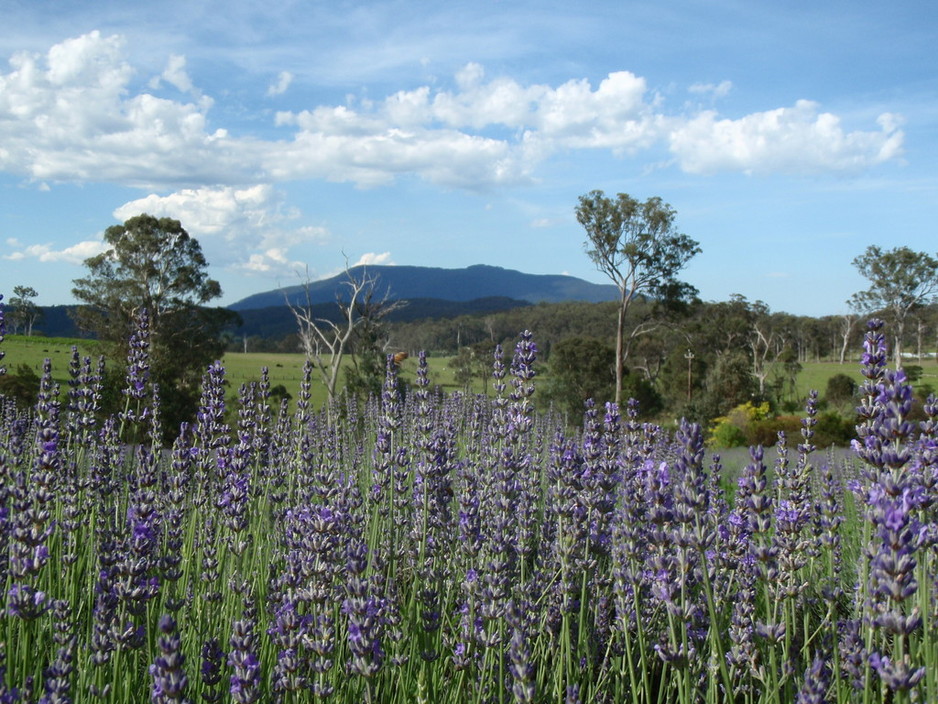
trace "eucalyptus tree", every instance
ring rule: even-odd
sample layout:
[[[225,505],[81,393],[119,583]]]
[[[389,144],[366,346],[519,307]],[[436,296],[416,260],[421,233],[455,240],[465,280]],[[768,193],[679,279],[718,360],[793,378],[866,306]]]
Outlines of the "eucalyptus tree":
[[[685,299],[697,292],[692,286],[677,279],[677,275],[700,250],[698,242],[675,230],[676,211],[659,197],[652,197],[642,202],[622,192],[614,198],[607,198],[601,190],[595,190],[579,198],[575,216],[587,233],[586,249],[588,255],[599,270],[612,280],[619,292],[617,323],[615,373],[615,401],[620,404],[625,373],[626,345],[626,320],[632,303],[640,296],[655,298],[665,302]]]
[[[73,295],[84,304],[77,309],[74,316],[79,328],[110,344],[113,356],[121,359],[125,354],[136,316],[144,309],[149,319],[151,376],[159,385],[168,422],[167,431],[173,432],[178,422],[189,418],[195,409],[202,372],[224,353],[223,330],[238,319],[237,314],[220,308],[209,308],[205,305],[221,295],[221,287],[207,272],[208,264],[197,240],[190,236],[178,220],[142,214],[106,229],[104,235],[105,251],[84,261],[88,276],[74,280]]]
[[[895,364],[901,368],[902,350],[906,321],[911,313],[935,300],[938,290],[938,260],[926,253],[914,251],[905,245],[884,251],[878,245],[870,245],[863,254],[855,258],[852,263],[871,284],[868,289],[855,293],[849,301],[852,306],[866,313],[883,313],[893,326]]]
[[[10,300],[10,310],[8,314],[8,319],[16,332],[21,326],[27,336],[31,336],[35,324],[42,316],[42,310],[36,304],[33,299],[37,297],[38,293],[33,287],[24,285],[15,285],[13,289],[13,296]]]

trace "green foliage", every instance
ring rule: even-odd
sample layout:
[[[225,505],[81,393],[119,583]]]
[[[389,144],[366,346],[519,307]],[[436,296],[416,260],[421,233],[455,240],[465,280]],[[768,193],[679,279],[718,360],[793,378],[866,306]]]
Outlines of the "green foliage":
[[[621,402],[625,372],[625,323],[631,303],[639,296],[649,296],[665,302],[690,299],[697,292],[692,286],[677,279],[677,275],[700,250],[698,242],[676,231],[674,209],[657,196],[641,202],[621,192],[614,199],[607,198],[601,190],[595,190],[579,198],[575,216],[587,233],[586,250],[597,269],[609,277],[620,291],[615,354],[615,401]]]
[[[848,418],[832,411],[825,411],[817,415],[817,423],[814,428],[815,435],[813,439],[814,445],[819,448],[826,448],[832,446],[847,446],[856,434],[856,426],[852,418]]]
[[[481,387],[483,391],[487,390],[487,383],[492,371],[496,344],[490,340],[483,340],[472,345],[460,348],[458,355],[450,359],[449,363],[453,369],[455,382],[465,391],[469,391],[474,384]]]
[[[711,431],[706,444],[710,447],[721,448],[744,447],[747,445],[745,432],[740,428],[730,423],[722,422],[716,425]]]
[[[294,397],[289,392],[284,384],[276,384],[271,387],[270,392],[270,398],[279,405],[279,401],[284,400],[290,400]]]
[[[39,294],[32,286],[17,285],[13,289],[13,294],[9,302],[10,309],[6,313],[7,322],[11,325],[14,332],[22,328],[25,335],[29,336],[33,335],[33,325],[42,318],[43,313],[33,300]]]
[[[749,432],[755,424],[768,418],[770,411],[770,405],[766,402],[756,405],[751,402],[746,402],[735,407],[725,415],[714,419],[707,442],[710,447],[733,447],[746,445]]]
[[[598,405],[613,399],[615,394],[615,351],[607,342],[593,338],[567,338],[553,345],[548,360],[550,378],[543,392],[546,402],[552,402],[555,407],[563,412],[571,422],[581,422],[585,401],[592,398]]]
[[[742,447],[759,445],[769,447],[777,444],[779,432],[784,432],[790,444],[800,442],[800,435],[803,425],[803,417],[791,414],[772,416],[767,401],[757,405],[750,403],[741,404],[725,415],[714,420],[707,441],[708,446],[716,448]],[[818,414],[812,443],[819,448],[848,445],[856,433],[855,426],[852,420],[836,412],[828,411]]]
[[[775,445],[778,441],[778,434],[783,431],[791,444],[797,443],[800,439],[800,434],[802,427],[802,420],[801,416],[790,414],[785,414],[772,417],[767,417],[751,423],[745,432],[746,446],[757,445],[768,447]]]
[[[903,246],[884,251],[879,246],[873,245],[868,247],[864,253],[853,260],[853,266],[871,283],[870,288],[855,294],[849,302],[857,309],[872,314],[885,314],[889,319],[894,335],[894,352],[897,365],[901,365],[901,352],[905,322],[910,312],[932,301],[938,292],[938,260],[926,253],[914,251],[907,247]]]
[[[623,384],[623,399],[633,399],[638,402],[639,418],[654,418],[664,409],[664,403],[662,397],[651,382],[633,370],[625,376]]]
[[[857,389],[857,384],[854,379],[847,375],[842,373],[838,373],[828,378],[825,394],[825,399],[829,404],[836,405],[840,405],[853,400]]]
[[[73,295],[85,305],[76,310],[76,321],[82,329],[95,335],[110,346],[109,357],[113,360],[124,360],[136,310],[146,309],[150,318],[151,341],[150,362],[152,379],[159,385],[166,431],[172,435],[182,421],[190,420],[195,411],[203,369],[224,354],[222,331],[237,319],[237,314],[220,308],[206,309],[203,304],[221,295],[220,285],[206,274],[207,263],[196,240],[190,237],[177,220],[143,214],[106,229],[104,238],[109,247],[106,251],[84,261],[89,275],[74,281]]]
[[[755,398],[758,388],[751,371],[751,363],[743,352],[731,351],[717,355],[707,373],[703,392],[694,398],[686,407],[687,417],[704,423],[713,418],[727,414],[732,408],[748,402]]]
[[[5,374],[0,374],[0,396],[4,396],[14,401],[19,408],[24,409],[32,407],[36,402],[41,379],[28,364],[19,364],[13,373],[8,368]]]

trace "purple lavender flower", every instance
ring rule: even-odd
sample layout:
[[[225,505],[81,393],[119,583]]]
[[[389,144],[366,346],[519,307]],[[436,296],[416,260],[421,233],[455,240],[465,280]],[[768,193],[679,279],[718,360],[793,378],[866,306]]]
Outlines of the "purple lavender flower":
[[[184,669],[185,657],[181,650],[180,638],[176,631],[176,625],[172,616],[165,614],[160,617],[158,628],[161,634],[157,643],[160,653],[149,668],[149,672],[153,680],[151,691],[151,701],[161,704],[166,704],[170,702],[189,702],[186,693],[188,685],[188,677]]]
[[[50,606],[47,602],[45,593],[36,589],[30,585],[18,584],[13,584],[8,591],[7,613],[11,616],[26,621],[34,621],[47,612]]]
[[[228,656],[228,665],[233,669],[230,679],[230,693],[233,701],[239,704],[249,704],[260,700],[261,667],[257,657],[257,642],[255,634],[255,623],[250,614],[246,613],[244,618],[233,622],[230,642],[231,650]]]
[[[514,696],[514,701],[523,704],[534,702],[536,688],[535,677],[535,669],[533,665],[530,642],[530,626],[529,622],[531,611],[530,604],[522,605],[510,601],[507,610],[507,621],[511,631],[511,635],[508,648],[509,671],[512,679],[512,692]]]
[[[135,327],[128,344],[128,354],[124,393],[126,400],[125,408],[119,416],[122,423],[140,423],[149,418],[151,410],[147,400],[149,395],[147,389],[150,379],[150,319],[146,309],[141,309],[135,317]]]
[[[916,561],[915,556],[920,530],[911,512],[914,504],[909,491],[896,498],[889,496],[877,483],[870,491],[871,515],[877,530],[876,540],[869,548],[869,594],[870,622],[873,628],[886,634],[888,640],[894,643],[892,649],[898,660],[875,649],[870,656],[870,662],[883,682],[893,691],[909,689],[921,679],[924,668],[917,668],[912,665],[904,646],[905,640],[922,627],[923,620],[918,608],[909,606],[918,588],[915,576]]]
[[[47,540],[52,535],[55,525],[51,520],[51,500],[55,496],[45,483],[27,480],[25,473],[17,472],[13,479],[11,534],[12,539],[10,569],[14,578],[21,579],[36,576],[49,559]],[[45,472],[37,472],[47,482],[52,473]]]
[[[71,687],[71,675],[75,669],[73,662],[77,641],[74,631],[74,625],[70,620],[70,609],[67,600],[55,600],[52,605],[52,609],[55,620],[55,633],[53,637],[57,646],[56,655],[53,661],[44,671],[43,685],[44,691],[43,697],[39,700],[39,704],[65,704],[71,702],[69,694]],[[0,695],[0,702],[4,701]]]
[[[200,676],[203,687],[202,699],[210,704],[221,701],[222,693],[217,689],[222,677],[221,668],[225,655],[217,638],[210,638],[204,642],[200,653],[201,657]]]
[[[923,678],[925,674],[925,667],[914,667],[907,653],[900,661],[894,661],[887,657],[874,652],[870,657],[870,664],[889,689],[893,691],[906,691],[915,687]]]
[[[267,629],[278,649],[277,662],[274,667],[273,678],[274,691],[280,693],[302,691],[307,685],[307,659],[301,646],[313,618],[298,613],[296,602],[287,599],[277,607],[273,624]]]
[[[5,336],[5,331],[6,331],[4,310],[3,295],[0,293],[0,343],[2,343]],[[0,365],[0,376],[4,375],[6,371],[5,366]],[[0,349],[0,362],[4,357],[6,352]]]
[[[825,704],[829,701],[827,695],[830,684],[830,673],[826,661],[820,657],[815,657],[805,673],[803,685],[796,698],[795,704]]]
[[[359,541],[351,541],[347,547],[346,560],[346,596],[342,604],[342,611],[347,617],[347,639],[352,658],[347,664],[350,671],[367,678],[374,676],[383,666],[385,654],[381,644],[386,605],[384,600],[373,594],[371,581],[364,575],[367,564],[367,547]]]

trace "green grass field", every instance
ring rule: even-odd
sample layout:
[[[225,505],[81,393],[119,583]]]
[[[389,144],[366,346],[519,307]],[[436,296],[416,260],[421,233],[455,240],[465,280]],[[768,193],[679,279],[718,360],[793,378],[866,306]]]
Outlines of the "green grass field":
[[[802,369],[796,381],[796,388],[799,396],[806,397],[810,389],[815,389],[823,396],[826,388],[828,379],[837,374],[847,374],[859,384],[863,382],[864,378],[860,372],[860,362],[855,360],[848,360],[842,365],[835,362],[810,362],[802,364]],[[924,360],[920,362],[913,360],[906,362],[908,366],[914,365],[922,368],[922,376],[913,386],[918,390],[928,386],[938,391],[938,364],[933,360]],[[892,359],[888,365],[892,366]]]
[[[6,354],[2,362],[12,374],[20,364],[26,364],[40,375],[45,358],[52,360],[53,378],[62,384],[67,381],[72,345],[78,345],[80,354],[95,357],[100,353],[98,343],[88,340],[61,338],[27,337],[20,335],[8,335],[0,348]],[[223,360],[231,390],[229,395],[235,398],[241,384],[259,380],[262,367],[267,366],[271,386],[283,385],[292,396],[296,395],[302,375],[304,356],[300,354],[272,353],[237,353],[226,353]],[[863,381],[858,360],[849,360],[842,365],[835,362],[805,362],[796,380],[796,393],[799,398],[806,398],[809,390],[814,389],[823,397],[829,378],[836,374],[847,374],[859,384]],[[458,389],[448,357],[430,357],[430,384],[451,392]],[[915,385],[918,390],[927,386],[938,390],[938,365],[932,359],[911,363],[922,367],[922,377]],[[312,393],[315,406],[321,405],[327,397],[318,373],[314,371]],[[409,382],[415,379],[417,367],[417,358],[408,358],[401,366],[402,377]],[[478,392],[484,390],[476,381],[472,390]]]
[[[78,346],[80,354],[96,359],[99,353],[97,341],[66,338],[27,337],[22,335],[7,335],[0,348],[5,354],[2,363],[10,373],[15,373],[16,368],[24,363],[37,373],[41,375],[44,360],[48,358],[52,361],[53,376],[59,383],[68,379],[68,366],[71,359],[73,346]]]
[[[20,335],[7,335],[0,348],[5,354],[2,363],[10,373],[15,373],[16,368],[22,364],[29,366],[37,375],[41,375],[45,358],[51,360],[54,380],[63,385],[68,379],[68,367],[71,359],[73,346],[78,346],[80,355],[95,358],[100,354],[99,347],[94,341],[62,338],[28,337]],[[267,367],[271,386],[283,385],[290,394],[295,397],[302,377],[305,358],[303,354],[271,353],[234,353],[226,353],[222,361],[226,370],[226,378],[230,386],[229,397],[236,397],[240,385],[260,380],[262,367]],[[431,385],[440,387],[447,391],[457,390],[453,370],[449,367],[449,357],[428,358]],[[326,391],[318,372],[314,370],[312,390],[312,402],[316,408],[325,401]],[[401,366],[401,374],[405,381],[415,380],[418,363],[415,357],[404,361]],[[482,391],[481,386],[477,383],[473,390]]]

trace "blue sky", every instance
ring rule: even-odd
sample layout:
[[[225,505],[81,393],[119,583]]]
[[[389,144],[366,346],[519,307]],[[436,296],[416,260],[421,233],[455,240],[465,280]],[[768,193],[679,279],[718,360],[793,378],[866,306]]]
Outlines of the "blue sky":
[[[39,304],[71,303],[71,281],[83,274],[82,260],[100,251],[103,229],[141,212],[177,218],[199,240],[229,303],[261,290],[335,274],[348,261],[461,268],[478,262],[536,273],[565,273],[604,283],[583,251],[584,233],[573,215],[578,196],[595,189],[663,198],[677,210],[679,230],[699,241],[702,249],[684,273],[705,300],[725,300],[734,292],[765,301],[774,310],[814,316],[846,312],[845,299],[865,285],[850,262],[870,244],[936,253],[938,213],[938,7],[931,2],[594,1],[587,7],[568,2],[453,1],[349,2],[166,2],[0,1],[0,293],[26,283],[40,291]]]

